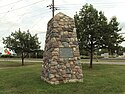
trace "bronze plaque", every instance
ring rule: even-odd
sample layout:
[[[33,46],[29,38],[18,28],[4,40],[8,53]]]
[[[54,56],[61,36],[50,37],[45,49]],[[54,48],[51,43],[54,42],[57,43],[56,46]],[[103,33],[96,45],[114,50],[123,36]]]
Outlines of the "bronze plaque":
[[[60,48],[60,57],[63,58],[69,58],[73,57],[73,52],[72,48]]]

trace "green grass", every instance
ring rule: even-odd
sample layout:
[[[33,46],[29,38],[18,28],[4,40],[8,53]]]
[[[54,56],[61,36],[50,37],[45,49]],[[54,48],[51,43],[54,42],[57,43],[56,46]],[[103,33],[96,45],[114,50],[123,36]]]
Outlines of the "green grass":
[[[7,62],[9,63],[6,63],[6,67],[2,67],[2,66],[0,67],[5,69],[0,69],[0,94],[125,94],[125,66],[123,65],[94,65],[92,70],[87,67],[90,65],[84,64],[83,66],[84,82],[82,83],[71,83],[55,85],[51,85],[47,83],[40,79],[41,71],[41,65],[40,63],[34,64],[36,63],[31,64],[27,64],[27,66],[21,67],[7,67],[8,64],[9,66],[11,62]],[[18,64],[15,66],[20,65],[22,64]]]
[[[6,68],[11,67],[9,68],[17,67],[21,67],[22,65],[22,63],[20,62],[15,61],[17,62],[14,61],[0,61],[0,68],[3,68],[8,67]],[[36,62],[38,63],[34,62],[24,62],[24,66],[35,65],[33,64],[37,65],[35,64],[41,64],[41,62]]]

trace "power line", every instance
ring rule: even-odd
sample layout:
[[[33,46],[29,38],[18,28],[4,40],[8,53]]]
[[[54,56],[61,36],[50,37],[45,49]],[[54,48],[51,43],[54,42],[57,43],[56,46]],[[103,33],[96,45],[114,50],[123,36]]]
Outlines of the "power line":
[[[25,8],[36,4],[45,0],[40,0],[42,1],[35,2],[26,6],[21,7],[16,9],[14,9],[10,11],[0,13],[1,14],[12,12],[17,10]]]
[[[90,2],[88,3],[99,4],[125,4],[125,2]]]
[[[115,6],[115,5],[120,6],[124,6],[125,5],[125,1],[124,3],[122,2],[121,2],[117,3],[119,2],[111,3],[112,2],[108,3],[97,3],[89,2],[89,4],[91,4],[95,6],[110,7]],[[80,6],[84,6],[81,4],[62,4],[60,5],[55,5],[58,7],[71,7],[71,6],[73,7],[76,6],[74,7],[78,6],[76,7]]]
[[[49,10],[47,9],[43,9],[45,8],[41,9],[38,9],[33,11],[27,12],[16,16],[23,16],[28,14],[32,14],[34,12],[39,12],[40,10],[44,10],[44,12],[38,14],[46,13],[45,12]]]
[[[14,2],[1,6],[0,7],[0,8],[4,7],[17,3],[21,1],[22,1],[24,0],[19,0]]]
[[[40,18],[37,23],[33,25],[30,29],[33,29],[42,19],[43,18],[47,16],[45,14],[50,13],[50,11],[46,12],[44,15],[45,16],[40,17]]]
[[[28,6],[38,3],[38,2],[34,2],[36,3],[33,3],[29,5]],[[20,20],[24,15],[24,13],[22,17],[21,15],[18,20]],[[14,23],[12,27],[11,25],[11,30],[14,26]],[[41,14],[45,13],[44,14],[46,13],[44,12],[43,12],[39,14],[40,15]],[[37,25],[36,23],[34,26],[33,24],[33,27]],[[36,15],[33,17],[37,16],[39,16],[37,15]],[[45,0],[41,0],[43,1]],[[42,1],[38,1],[40,2]],[[50,11],[49,10],[49,12],[50,12]]]
[[[81,9],[82,7],[82,5],[78,4],[80,5],[68,4],[70,5],[66,5],[62,6],[64,5],[56,6],[59,7],[60,11],[61,10],[69,11],[74,9],[73,8],[77,9],[77,8]],[[101,5],[96,4],[98,5],[93,5],[94,7],[107,8],[113,8],[117,6],[118,7],[124,7],[124,5],[103,5],[99,4]]]
[[[46,17],[46,14],[51,12],[49,11],[46,12],[42,13],[44,12],[40,13],[45,15],[41,15],[43,16],[39,18],[41,19],[36,18],[39,20],[29,29],[33,29],[42,19],[42,18]],[[15,29],[14,28],[14,23],[12,27],[11,25],[11,28],[9,30]],[[17,21],[18,22],[24,15],[22,16],[20,16]],[[37,16],[39,16],[38,14]],[[35,15],[34,17],[36,17]]]
[[[16,4],[14,3],[13,4],[13,5],[10,10],[12,10],[16,5],[17,3],[21,2],[23,0],[19,0],[21,1],[16,2]],[[8,13],[5,13],[1,19],[4,17],[5,18]],[[12,3],[11,2],[11,4],[12,4]]]

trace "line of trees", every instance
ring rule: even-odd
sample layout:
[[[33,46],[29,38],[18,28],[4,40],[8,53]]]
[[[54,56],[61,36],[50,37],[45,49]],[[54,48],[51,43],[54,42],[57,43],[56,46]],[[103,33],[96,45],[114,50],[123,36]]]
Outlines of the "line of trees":
[[[112,17],[110,21],[108,21],[106,17],[102,11],[99,11],[92,6],[94,5],[91,5],[85,4],[79,12],[80,13],[76,13],[74,17],[75,21],[75,23],[77,30],[77,35],[79,43],[80,51],[81,53],[83,49],[87,51],[90,55],[90,68],[92,68],[93,55],[96,50],[102,49],[106,49],[112,54],[115,52],[113,51],[118,51],[119,46],[120,47],[119,43],[120,45],[124,40],[124,38],[117,32],[121,31],[121,28],[119,28],[119,22],[118,22],[116,17]]]

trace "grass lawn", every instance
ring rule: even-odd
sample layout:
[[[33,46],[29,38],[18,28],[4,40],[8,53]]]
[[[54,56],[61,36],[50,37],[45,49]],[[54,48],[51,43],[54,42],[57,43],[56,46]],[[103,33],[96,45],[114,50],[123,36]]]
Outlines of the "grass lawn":
[[[17,62],[13,61],[0,61],[0,68],[9,68],[18,67],[22,67],[22,62],[15,61]],[[25,67],[26,66],[33,65],[40,64],[40,62],[35,63],[37,62],[24,62]]]
[[[1,61],[0,64],[0,94],[125,94],[125,66],[123,65],[94,65],[92,70],[87,67],[90,65],[85,64],[83,65],[84,81],[83,83],[72,83],[56,85],[51,85],[47,83],[40,79],[41,69],[41,64],[39,63],[35,64],[35,63],[32,64],[30,63],[25,66],[21,67],[21,65],[19,68],[20,63],[7,62],[2,63]],[[10,66],[11,64],[12,63],[14,67]],[[9,65],[9,67],[6,66]]]

